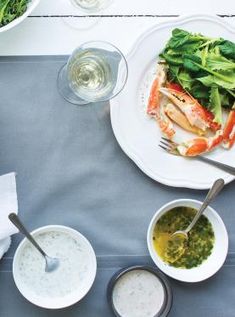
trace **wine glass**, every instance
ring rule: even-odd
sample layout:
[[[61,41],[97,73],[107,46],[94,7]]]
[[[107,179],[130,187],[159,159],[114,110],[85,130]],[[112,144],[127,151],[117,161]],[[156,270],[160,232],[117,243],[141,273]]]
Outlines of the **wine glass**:
[[[128,70],[126,59],[119,49],[107,42],[99,41],[94,41],[90,42],[87,42],[76,48],[70,57],[66,65],[63,66],[59,72],[57,82],[58,89],[63,98],[73,104],[84,105],[92,102],[107,101],[119,94],[124,87],[127,80]]]
[[[113,1],[114,0],[70,0],[70,1],[74,8],[76,8],[75,15],[77,16],[73,17],[63,17],[63,19],[70,27],[78,29],[87,29],[91,27],[98,22],[101,17],[95,14],[100,13],[110,5]]]

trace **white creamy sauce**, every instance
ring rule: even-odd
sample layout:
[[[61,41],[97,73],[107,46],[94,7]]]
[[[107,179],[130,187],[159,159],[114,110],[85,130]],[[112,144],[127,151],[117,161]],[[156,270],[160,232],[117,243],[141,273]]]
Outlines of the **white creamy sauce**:
[[[159,312],[163,305],[165,296],[164,288],[160,280],[153,274],[149,272],[144,270],[137,269],[126,273],[121,277],[120,277],[113,289],[113,303],[118,313],[123,317],[153,317]]]
[[[75,291],[78,287],[80,288],[84,280],[89,269],[89,257],[83,243],[75,239],[66,232],[52,231],[47,232],[36,235],[36,240],[45,252],[52,257],[56,257],[60,259],[60,265],[58,269],[49,273],[45,272],[45,260],[37,250],[28,242],[27,243],[21,253],[19,261],[19,276],[24,287],[28,288],[37,295],[41,297],[49,297],[53,298],[58,297],[63,297]]]

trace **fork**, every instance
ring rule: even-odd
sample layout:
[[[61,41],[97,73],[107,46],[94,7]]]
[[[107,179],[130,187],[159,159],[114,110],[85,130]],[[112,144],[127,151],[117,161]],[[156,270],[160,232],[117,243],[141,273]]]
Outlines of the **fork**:
[[[222,170],[235,176],[235,167],[216,161],[200,155],[196,156],[190,157],[206,163],[216,167]],[[181,156],[178,151],[177,148],[179,144],[175,142],[164,137],[162,137],[158,146],[167,152],[174,155]]]

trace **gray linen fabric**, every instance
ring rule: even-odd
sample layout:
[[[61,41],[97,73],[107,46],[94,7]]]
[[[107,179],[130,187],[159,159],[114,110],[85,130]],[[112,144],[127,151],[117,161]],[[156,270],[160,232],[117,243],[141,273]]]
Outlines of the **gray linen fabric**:
[[[93,288],[81,302],[65,310],[51,311],[39,308],[26,301],[15,287],[11,271],[12,256],[22,236],[16,235],[13,239],[13,245],[5,258],[0,263],[0,317],[112,317],[106,300],[106,286],[112,274],[121,267],[131,264],[152,263],[148,255],[146,243],[146,233],[149,222],[153,214],[162,204],[177,198],[186,198],[203,199],[206,192],[172,188],[161,185],[144,175],[122,151],[116,141],[111,128],[108,103],[100,103],[79,107],[68,103],[61,98],[56,87],[57,72],[65,62],[66,57],[1,57],[0,62],[0,174],[16,170],[19,205],[19,213],[29,229],[49,224],[63,224],[77,229],[90,240],[98,257],[98,272]],[[235,264],[234,253],[235,249],[234,184],[229,184],[213,205],[223,218],[230,236],[230,252],[226,263],[219,273],[205,282],[193,285],[170,280],[173,288],[174,301],[170,317],[231,317],[235,316]]]

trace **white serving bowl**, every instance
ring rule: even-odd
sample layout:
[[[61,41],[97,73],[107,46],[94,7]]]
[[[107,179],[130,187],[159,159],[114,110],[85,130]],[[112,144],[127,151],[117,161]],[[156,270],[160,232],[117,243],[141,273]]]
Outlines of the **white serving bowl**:
[[[28,3],[28,5],[27,9],[24,13],[24,14],[14,20],[6,25],[2,27],[0,27],[0,33],[3,32],[7,31],[11,29],[16,26],[29,16],[36,7],[39,4],[40,0],[30,0],[32,1]]]
[[[189,269],[176,268],[165,263],[158,255],[154,248],[153,241],[153,233],[155,225],[162,215],[172,208],[182,206],[191,207],[197,209],[201,206],[202,202],[196,200],[188,199],[180,199],[169,202],[158,210],[153,217],[150,223],[147,234],[147,241],[148,249],[152,259],[161,271],[162,271],[167,275],[177,280],[188,282],[199,282],[204,280],[210,277],[216,273],[222,266],[226,258],[228,251],[228,236],[226,228],[221,218],[218,214],[213,208],[209,207],[203,213],[208,219],[212,225],[214,232],[215,236],[215,240],[211,255],[200,265],[197,267]]]
[[[82,283],[78,285],[77,289],[65,296],[61,297],[49,297],[41,296],[37,294],[23,283],[19,273],[19,262],[22,252],[26,245],[30,243],[25,237],[21,243],[20,243],[15,253],[13,261],[13,277],[16,285],[18,289],[25,298],[32,303],[38,306],[49,309],[58,309],[67,307],[76,303],[82,299],[88,292],[93,284],[96,275],[97,267],[97,263],[95,253],[91,245],[87,239],[83,235],[77,231],[69,227],[57,225],[51,225],[47,226],[41,227],[30,233],[35,237],[39,234],[47,232],[54,231],[63,232],[70,235],[70,236],[81,244],[87,254],[87,258],[89,258],[89,269],[84,278],[83,279]],[[53,274],[52,272],[47,274]]]

